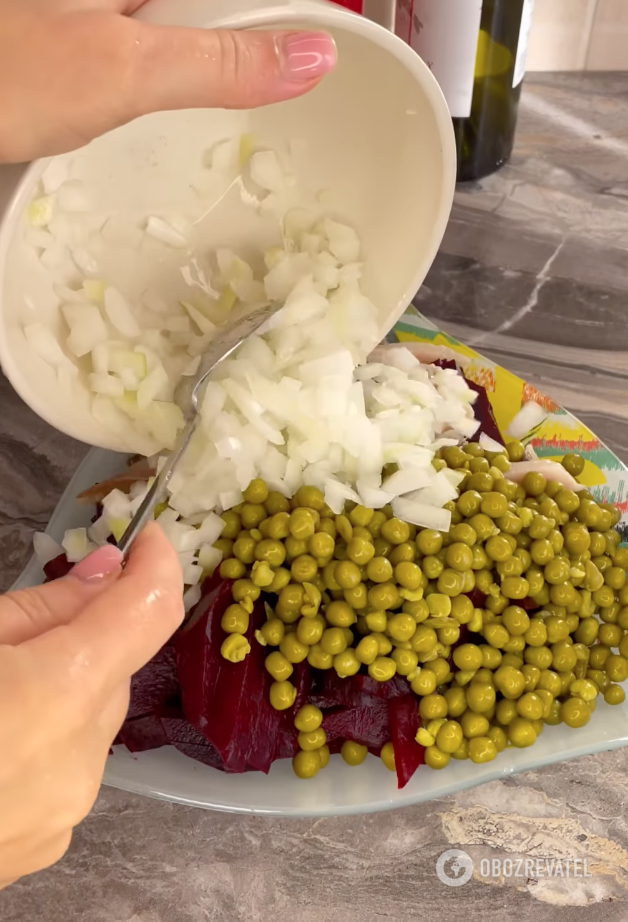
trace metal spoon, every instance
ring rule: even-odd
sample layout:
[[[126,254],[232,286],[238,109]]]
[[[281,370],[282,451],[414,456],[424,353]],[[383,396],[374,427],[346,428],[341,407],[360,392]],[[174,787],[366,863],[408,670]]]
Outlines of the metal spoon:
[[[201,389],[211,371],[238,348],[245,340],[257,330],[277,311],[284,305],[280,302],[274,302],[256,309],[223,329],[209,345],[202,357],[196,375],[181,379],[175,393],[175,401],[182,409],[186,422],[186,427],[180,434],[174,448],[166,458],[165,462],[147,494],[117,545],[126,558],[133,542],[154,514],[155,507],[164,500],[167,494],[167,486],[196,429],[199,419],[199,403],[201,395]]]

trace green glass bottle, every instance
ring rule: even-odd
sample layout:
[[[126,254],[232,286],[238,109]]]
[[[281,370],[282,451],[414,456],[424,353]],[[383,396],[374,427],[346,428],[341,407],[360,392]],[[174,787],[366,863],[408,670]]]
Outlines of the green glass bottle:
[[[477,180],[497,170],[509,159],[513,148],[534,0],[414,0],[410,43],[432,70],[440,84],[450,108],[457,142],[459,181]]]

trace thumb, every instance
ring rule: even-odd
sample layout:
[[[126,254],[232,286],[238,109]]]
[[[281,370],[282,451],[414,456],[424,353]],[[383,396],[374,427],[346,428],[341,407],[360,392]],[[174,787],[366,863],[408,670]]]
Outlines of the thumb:
[[[296,97],[312,89],[324,75],[332,70],[336,62],[336,47],[333,39],[329,34],[318,32],[200,30],[158,26],[126,20],[127,25],[135,31],[135,62],[132,73],[132,91],[125,94],[125,105],[133,108],[124,118],[133,118],[152,111],[192,108],[252,108]]]

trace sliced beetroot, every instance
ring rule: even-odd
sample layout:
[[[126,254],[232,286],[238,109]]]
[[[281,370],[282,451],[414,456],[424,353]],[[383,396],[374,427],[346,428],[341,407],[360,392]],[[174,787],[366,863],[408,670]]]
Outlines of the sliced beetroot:
[[[224,765],[217,750],[183,718],[164,718],[160,720],[167,743],[173,746],[185,755],[197,761],[214,768],[225,771],[227,770]]]
[[[388,703],[388,714],[390,726],[390,735],[388,739],[392,739],[394,754],[398,788],[403,789],[420,765],[424,764],[424,747],[417,743],[415,738],[419,727],[418,701],[414,695],[408,694],[404,696],[391,699]]]
[[[169,742],[159,717],[153,715],[149,715],[126,720],[114,742],[114,745],[120,744],[125,745],[128,750],[133,753],[151,750],[166,746]]]
[[[45,582],[49,582],[54,581],[67,575],[73,569],[73,564],[68,561],[65,554],[61,554],[43,566],[43,570],[46,577]]]
[[[218,750],[226,770],[240,772],[250,768],[267,771],[275,758],[295,754],[296,734],[292,725],[293,715],[274,711],[267,700],[271,679],[263,666],[266,652],[256,641],[254,635],[266,618],[262,599],[255,604],[246,636],[251,646],[251,653],[240,663],[230,663],[221,656],[220,648],[225,636],[221,626],[221,618],[226,608],[232,603],[231,583],[214,581],[195,610],[190,621],[176,639],[176,658],[184,713],[191,725]],[[299,699],[305,702],[310,690],[309,669],[305,667],[295,669]]]
[[[383,700],[376,700],[366,707],[346,708],[325,714],[322,725],[329,740],[334,741],[352,740],[377,750],[390,738],[389,715],[388,709],[389,703]]]
[[[164,716],[168,708],[179,696],[179,682],[176,669],[176,663],[174,645],[170,643],[163,647],[149,663],[133,676],[131,684],[131,698],[127,720],[152,714],[159,716]]]
[[[380,701],[385,701],[408,693],[408,683],[402,676],[396,676],[388,682],[378,682],[367,675],[359,674],[349,678],[340,678],[333,669],[319,674],[312,695],[311,702],[323,709],[337,706],[352,707],[367,707],[376,705]]]

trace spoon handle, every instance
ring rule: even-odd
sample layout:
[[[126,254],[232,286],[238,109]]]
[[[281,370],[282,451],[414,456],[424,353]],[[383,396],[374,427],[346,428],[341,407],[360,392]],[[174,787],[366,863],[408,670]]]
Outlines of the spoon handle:
[[[149,490],[117,545],[122,552],[126,561],[133,542],[149,521],[153,519],[156,506],[166,498],[168,485],[173,474],[193,435],[199,420],[199,415],[194,415],[180,434],[174,449],[166,456],[164,464],[154,480]]]

